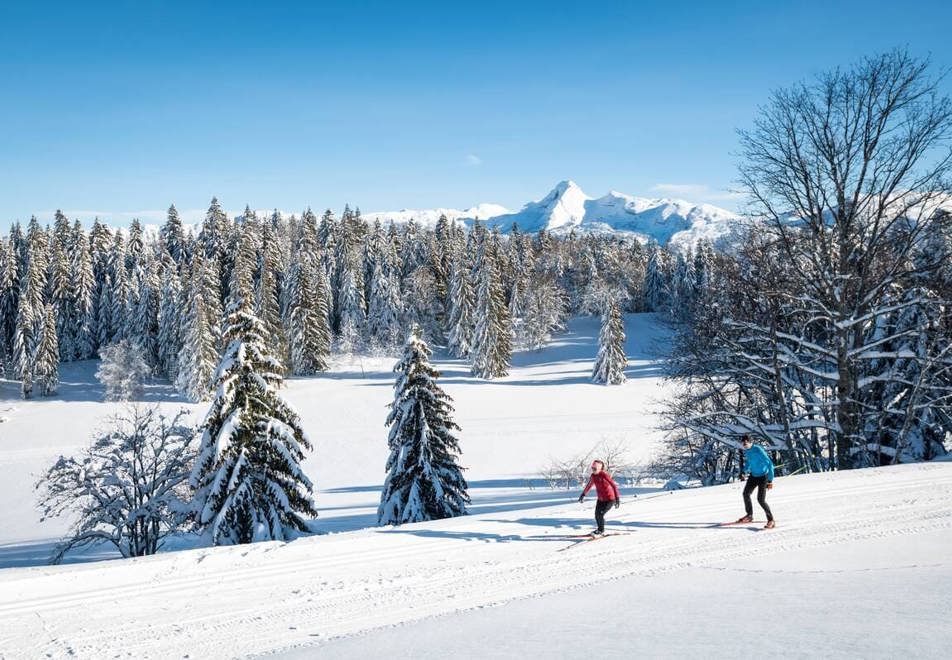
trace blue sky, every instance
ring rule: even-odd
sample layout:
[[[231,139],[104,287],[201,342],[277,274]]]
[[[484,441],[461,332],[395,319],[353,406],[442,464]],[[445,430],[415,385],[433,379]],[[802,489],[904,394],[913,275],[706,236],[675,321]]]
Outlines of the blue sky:
[[[592,196],[612,189],[645,196],[672,196],[736,207],[728,191],[735,178],[736,127],[748,126],[771,90],[867,54],[902,45],[944,67],[952,66],[952,3],[760,2],[725,3],[491,2],[468,3],[304,2],[0,3],[0,224],[35,214],[46,220],[57,207],[88,221],[95,212],[123,224],[134,214],[153,222],[172,201],[187,216],[202,210],[216,194],[225,208],[341,208],[346,201],[367,211],[443,206],[463,208],[483,201],[515,207],[544,195],[560,179],[573,178]]]

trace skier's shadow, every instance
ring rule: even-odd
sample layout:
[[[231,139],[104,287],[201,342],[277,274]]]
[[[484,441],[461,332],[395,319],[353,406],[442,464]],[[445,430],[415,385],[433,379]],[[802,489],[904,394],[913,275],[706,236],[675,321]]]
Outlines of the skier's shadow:
[[[528,541],[537,542],[541,540],[564,541],[564,538],[541,539],[537,537],[525,537],[514,534],[509,535],[483,532],[437,530],[419,529],[414,530],[402,529],[394,529],[379,532],[385,534],[405,534],[428,538],[452,539],[464,541],[500,542],[504,543],[511,542],[524,542]]]
[[[712,529],[733,529],[750,530],[750,527],[731,525],[726,525],[720,522],[705,521],[691,522],[680,521],[673,522],[620,521],[608,519],[605,527],[616,529],[620,528],[643,529],[689,529],[693,530]],[[591,525],[588,520],[549,518],[520,518],[513,520],[493,520],[487,522],[509,523],[545,527],[549,528],[558,527],[570,527],[573,531],[590,529]]]

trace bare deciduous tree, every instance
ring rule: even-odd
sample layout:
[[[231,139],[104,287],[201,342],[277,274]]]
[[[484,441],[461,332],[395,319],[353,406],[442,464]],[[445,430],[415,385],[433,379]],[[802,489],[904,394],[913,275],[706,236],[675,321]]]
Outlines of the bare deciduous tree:
[[[808,359],[791,358],[785,365],[794,370],[808,370],[836,393],[828,399],[830,422],[825,427],[837,468],[847,468],[868,463],[867,416],[878,411],[870,410],[863,396],[872,361],[900,357],[883,349],[899,337],[869,332],[882,318],[912,306],[942,304],[940,300],[918,297],[897,299],[893,294],[943,267],[950,257],[949,249],[922,250],[930,237],[948,232],[949,215],[937,211],[940,203],[949,201],[949,176],[952,165],[952,102],[939,92],[938,81],[929,73],[929,61],[914,58],[903,50],[865,59],[852,69],[832,71],[814,81],[774,93],[752,130],[741,132],[742,154],[741,181],[752,201],[752,213],[763,220],[758,228],[772,238],[793,279],[769,294],[778,297],[802,322],[801,331],[777,338],[795,349],[794,355],[810,354]]]
[[[183,504],[188,498],[187,480],[195,454],[193,443],[194,429],[184,423],[187,412],[183,410],[170,418],[161,415],[155,407],[130,406],[110,420],[108,429],[100,433],[79,458],[61,456],[35,486],[41,494],[40,505],[44,519],[69,514],[78,516],[70,535],[56,547],[50,562],[59,563],[67,552],[83,546],[104,542],[114,545],[124,558],[155,554],[168,536],[182,529],[190,514]]]

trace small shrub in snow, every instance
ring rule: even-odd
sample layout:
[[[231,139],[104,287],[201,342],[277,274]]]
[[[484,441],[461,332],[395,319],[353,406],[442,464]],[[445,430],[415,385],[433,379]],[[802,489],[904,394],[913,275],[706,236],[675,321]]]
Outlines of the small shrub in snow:
[[[156,408],[129,407],[112,418],[108,428],[96,436],[91,444],[78,458],[61,456],[35,486],[41,494],[42,520],[67,514],[77,517],[71,532],[55,549],[51,562],[59,563],[68,551],[91,544],[110,543],[125,557],[149,555],[158,551],[168,536],[184,528],[189,518],[184,501],[188,497],[187,479],[194,456],[194,429],[184,423],[186,411],[181,411],[170,418],[161,415]]]
[[[539,476],[546,481],[550,489],[573,489],[583,486],[589,479],[591,462],[596,459],[603,461],[606,470],[620,483],[631,486],[636,480],[637,466],[629,460],[627,453],[627,442],[620,440],[603,439],[586,453],[564,458],[554,458],[539,472]]]
[[[96,373],[96,377],[103,385],[105,389],[104,397],[106,401],[128,401],[133,400],[141,396],[143,391],[143,382],[152,372],[146,361],[141,348],[136,342],[126,339],[117,343],[107,346],[100,350],[101,363]]]

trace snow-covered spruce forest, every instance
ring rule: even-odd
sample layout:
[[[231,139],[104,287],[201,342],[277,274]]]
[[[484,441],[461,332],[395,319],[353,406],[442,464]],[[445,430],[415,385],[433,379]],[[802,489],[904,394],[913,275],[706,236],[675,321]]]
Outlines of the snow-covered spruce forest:
[[[213,199],[204,222],[194,232],[183,226],[173,205],[166,223],[150,236],[135,219],[128,228],[113,229],[96,220],[90,232],[58,213],[52,228],[31,220],[25,231],[17,222],[0,245],[2,269],[2,352],[5,374],[21,382],[24,399],[56,392],[57,363],[91,358],[125,341],[154,374],[166,377],[193,401],[207,400],[212,393],[214,372],[224,348],[223,321],[229,301],[246,300],[264,326],[266,344],[287,374],[308,375],[324,372],[331,353],[389,353],[402,344],[411,325],[417,324],[425,340],[447,345],[455,355],[471,359],[473,375],[488,379],[506,374],[513,346],[539,350],[570,314],[605,313],[608,320],[613,304],[634,311],[665,309],[681,289],[703,287],[714,255],[710,247],[702,244],[694,258],[613,236],[585,236],[489,232],[477,221],[470,230],[444,217],[430,230],[411,221],[401,225],[364,222],[359,213],[346,209],[339,220],[328,210],[319,221],[311,211],[285,218],[279,212],[263,219],[250,210],[232,221]],[[596,380],[617,380],[618,350],[595,371]]]

